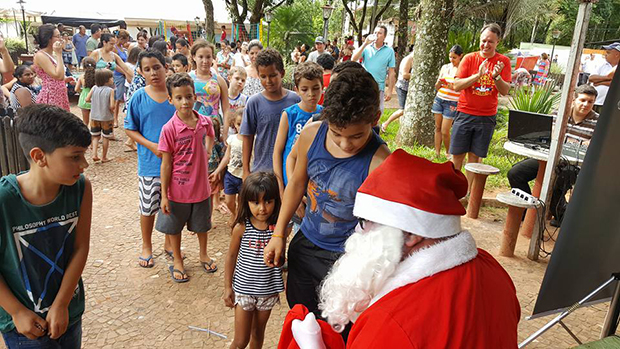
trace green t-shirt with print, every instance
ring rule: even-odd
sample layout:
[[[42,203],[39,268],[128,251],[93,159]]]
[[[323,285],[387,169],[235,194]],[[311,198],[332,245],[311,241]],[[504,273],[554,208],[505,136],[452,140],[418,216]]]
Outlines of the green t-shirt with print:
[[[25,306],[44,319],[59,290],[66,269],[72,257],[78,220],[85,187],[85,179],[82,175],[73,186],[61,186],[57,197],[48,204],[39,206],[30,203],[23,197],[15,174],[0,178],[0,243],[0,275],[15,297]],[[85,301],[83,284],[81,278],[69,305],[69,326],[77,322],[84,312]],[[15,327],[11,317],[4,309],[0,308],[0,332],[5,333],[11,331]]]

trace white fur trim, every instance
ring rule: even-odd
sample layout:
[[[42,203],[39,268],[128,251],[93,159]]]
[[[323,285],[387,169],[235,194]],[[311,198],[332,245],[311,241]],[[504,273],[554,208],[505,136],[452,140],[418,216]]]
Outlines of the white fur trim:
[[[414,253],[400,263],[394,273],[371,301],[371,305],[387,294],[394,290],[438,273],[448,270],[465,263],[475,258],[478,254],[476,243],[471,234],[467,231],[463,231],[454,237],[436,244]]]
[[[458,234],[461,230],[460,216],[456,215],[446,215],[427,212],[401,203],[390,201],[364,193],[357,192],[353,214],[358,217],[374,222],[397,228],[420,236],[431,238],[441,238]]]

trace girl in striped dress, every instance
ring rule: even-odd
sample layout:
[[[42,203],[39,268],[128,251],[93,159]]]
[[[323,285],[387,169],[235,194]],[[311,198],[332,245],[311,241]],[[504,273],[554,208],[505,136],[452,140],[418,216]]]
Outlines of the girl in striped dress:
[[[266,325],[273,307],[280,302],[279,295],[284,289],[281,269],[266,266],[263,259],[264,248],[271,239],[281,204],[278,182],[274,174],[266,172],[257,172],[248,176],[242,185],[239,201],[241,203],[236,218],[226,262],[225,275],[225,292],[223,298],[226,307],[235,308],[235,336],[230,348],[244,348],[250,343],[250,348],[261,348],[263,344]],[[276,238],[284,238],[281,236],[272,236]]]

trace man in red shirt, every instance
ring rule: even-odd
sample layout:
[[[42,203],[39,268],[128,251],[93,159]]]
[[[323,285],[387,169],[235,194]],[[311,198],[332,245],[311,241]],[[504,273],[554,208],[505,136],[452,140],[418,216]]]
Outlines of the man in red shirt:
[[[221,34],[220,42],[223,44],[227,37],[226,29],[225,25],[222,25],[221,28],[222,33]]]
[[[467,54],[461,61],[454,82],[454,90],[461,91],[456,114],[453,124],[450,147],[450,152],[455,168],[461,169],[466,153],[468,156],[467,163],[475,163],[487,156],[488,148],[495,128],[498,100],[498,94],[507,95],[510,89],[511,69],[509,58],[496,52],[496,48],[501,37],[501,28],[495,22],[484,26],[481,31],[480,40],[480,51]]]

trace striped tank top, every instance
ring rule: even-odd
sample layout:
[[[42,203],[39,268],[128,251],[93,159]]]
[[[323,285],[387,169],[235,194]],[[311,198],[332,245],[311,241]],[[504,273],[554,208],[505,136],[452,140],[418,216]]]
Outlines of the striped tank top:
[[[451,62],[442,66],[439,75],[439,79],[445,79],[449,83],[454,83],[456,74],[459,67],[455,67]],[[437,93],[437,97],[444,100],[453,101],[458,101],[461,93],[446,87],[441,87]]]
[[[254,227],[248,218],[246,219],[245,226],[245,231],[242,237],[236,264],[233,276],[233,291],[240,294],[252,296],[268,296],[279,293],[284,291],[282,272],[280,268],[272,268],[265,265],[263,256],[265,247],[271,238],[273,231],[272,229],[260,230]]]

